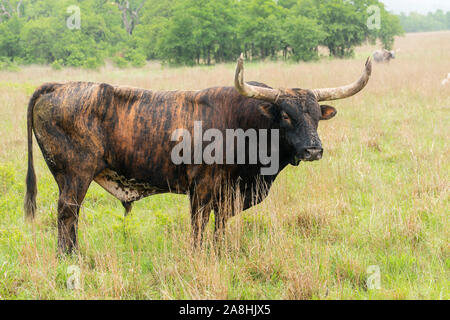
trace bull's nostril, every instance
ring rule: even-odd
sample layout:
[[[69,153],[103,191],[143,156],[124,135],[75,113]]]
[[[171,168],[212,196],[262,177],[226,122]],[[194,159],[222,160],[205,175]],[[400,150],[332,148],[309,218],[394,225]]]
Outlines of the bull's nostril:
[[[314,161],[319,160],[322,158],[323,150],[322,148],[317,148],[311,147],[313,148],[307,148],[301,149],[301,150],[298,156],[301,160],[308,161]]]
[[[306,159],[311,160],[319,160],[322,158],[323,150],[321,149],[308,149],[305,151],[305,155]]]

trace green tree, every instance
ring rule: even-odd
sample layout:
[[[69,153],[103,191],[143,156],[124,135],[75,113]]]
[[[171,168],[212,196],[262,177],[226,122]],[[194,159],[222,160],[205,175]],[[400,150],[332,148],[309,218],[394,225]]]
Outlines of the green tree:
[[[54,62],[55,58],[53,53],[55,44],[61,33],[62,27],[58,29],[54,26],[58,24],[57,18],[48,17],[44,17],[36,20],[31,20],[26,23],[22,29],[20,35],[21,47],[24,48],[23,55],[26,61],[30,63],[40,63],[42,64]]]
[[[327,35],[317,21],[303,16],[290,15],[284,25],[286,42],[292,50],[292,56],[295,61],[303,60],[304,61],[314,60],[319,58],[318,49],[319,44],[325,39]]]
[[[209,65],[214,62],[228,61],[236,56],[236,52],[240,50],[237,41],[236,30],[235,26],[238,20],[235,15],[237,11],[237,4],[235,0],[225,0],[220,2],[212,0],[184,0],[176,3],[172,8],[170,16],[161,21],[166,26],[162,28],[157,43],[156,51],[160,52],[161,58],[175,64],[193,64],[202,62]],[[152,26],[147,29],[151,30]]]
[[[241,10],[240,24],[238,30],[242,39],[245,55],[254,58],[259,58],[264,59],[270,56],[274,58],[276,54],[282,47],[282,18],[285,17],[283,7],[277,5],[274,1],[268,0],[244,0],[240,2]]]
[[[222,62],[234,60],[241,52],[240,38],[237,32],[237,28],[240,18],[240,14],[237,0],[212,1],[211,2],[211,12],[213,17],[212,22],[212,28],[214,28],[216,36],[215,41],[215,47],[214,58],[216,62]]]
[[[21,55],[23,48],[21,47],[20,36],[21,31],[23,24],[22,20],[15,16],[10,19],[0,24],[0,56],[12,58],[18,57]]]
[[[399,16],[400,23],[403,28],[406,32],[422,32],[431,31],[450,30],[450,11],[445,14],[442,10],[438,10],[434,13],[428,13],[427,15],[423,15],[415,12],[413,12],[407,15],[403,13]]]
[[[141,11],[146,1],[147,0],[115,0],[115,4],[116,3],[121,13],[122,21],[123,25],[125,28],[127,33],[130,35],[133,33],[135,27],[139,22]]]
[[[379,38],[382,44],[384,49],[392,51],[395,39],[395,36],[404,34],[404,32],[398,17],[387,13],[383,11],[381,19],[381,29],[377,31],[377,38]]]
[[[145,55],[147,59],[162,59],[163,57],[161,53],[158,49],[158,42],[168,26],[169,20],[173,15],[173,7],[176,1],[172,0],[160,1],[162,0],[147,0],[142,10],[141,23],[135,27],[133,34],[128,43],[129,46]]]
[[[367,33],[367,27],[363,16],[356,11],[354,7],[350,2],[342,0],[324,0],[318,5],[319,19],[322,26],[327,35],[323,42],[323,43],[329,50],[331,55],[342,58],[353,55],[354,47],[361,44],[366,39]]]
[[[355,47],[368,39],[372,41],[380,39],[385,48],[392,48],[395,37],[403,32],[400,23],[414,29],[433,30],[450,26],[449,15],[440,11],[425,16],[414,14],[407,16],[403,15],[398,19],[387,12],[378,0],[211,0],[74,0],[0,0],[0,57],[5,61],[19,61],[29,63],[50,63],[56,67],[69,66],[95,68],[103,64],[104,59],[109,57],[120,62],[121,66],[143,66],[146,59],[159,59],[174,64],[208,64],[232,61],[242,52],[250,59],[276,59],[280,54],[296,61],[318,59],[318,45],[328,46],[332,56],[341,57],[351,56]],[[379,6],[382,17],[380,30],[370,30],[367,26],[367,8],[370,4]],[[71,13],[66,9],[74,4],[81,8],[81,29],[69,29],[65,24]]]
[[[191,65],[195,64],[196,58],[198,54],[198,47],[194,38],[195,26],[195,22],[187,8],[181,6],[174,8],[174,13],[166,25],[158,39],[157,48],[163,60],[173,64],[184,64]]]

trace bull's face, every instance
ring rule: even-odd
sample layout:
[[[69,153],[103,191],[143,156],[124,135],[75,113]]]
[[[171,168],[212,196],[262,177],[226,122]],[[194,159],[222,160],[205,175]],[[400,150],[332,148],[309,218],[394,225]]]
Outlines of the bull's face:
[[[319,105],[313,92],[306,90],[288,90],[290,94],[287,98],[282,98],[280,102],[275,105],[275,115],[274,120],[279,123],[281,142],[285,149],[288,150],[291,156],[290,163],[297,166],[301,161],[316,161],[321,159],[323,155],[323,147],[317,131],[319,123],[319,121],[329,120],[335,116],[337,112],[335,108],[325,105]]]
[[[371,63],[370,58],[367,60],[364,72],[359,80],[349,85],[336,88],[306,90],[296,89],[275,89],[262,85],[255,85],[251,83],[245,83],[243,77],[243,56],[239,57],[235,78],[235,87],[240,94],[247,97],[255,99],[263,100],[270,103],[261,106],[261,111],[267,116],[273,118],[273,121],[279,122],[280,134],[282,146],[287,149],[291,157],[291,164],[298,165],[300,161],[310,161],[321,160],[323,153],[323,148],[317,132],[319,121],[328,120],[334,117],[337,112],[335,108],[325,105],[318,105],[322,101],[328,101],[347,98],[354,95],[363,89],[368,82],[371,74]]]

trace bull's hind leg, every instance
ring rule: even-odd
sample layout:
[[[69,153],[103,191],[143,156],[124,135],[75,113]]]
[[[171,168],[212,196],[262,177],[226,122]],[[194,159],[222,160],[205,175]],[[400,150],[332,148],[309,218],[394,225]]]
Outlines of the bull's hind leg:
[[[77,247],[77,231],[79,210],[89,186],[95,175],[102,171],[105,167],[102,141],[103,133],[94,116],[89,114],[87,101],[80,105],[71,105],[68,91],[63,90],[60,95],[52,97],[48,96],[41,98],[34,107],[33,120],[35,135],[44,156],[45,160],[59,187],[58,214],[58,247],[61,252],[70,252]]]
[[[78,248],[78,242],[77,235],[79,211],[87,191],[92,180],[92,178],[72,175],[65,175],[57,177],[60,193],[58,204],[58,246],[60,253],[70,253]]]
[[[83,155],[83,157],[73,157],[67,160],[67,148],[63,155],[58,155],[58,161],[49,160],[52,158],[46,157],[45,159],[59,187],[58,214],[58,248],[60,253],[72,253],[78,246],[77,235],[79,211],[88,189],[96,172],[100,171],[103,168],[101,162],[95,161],[96,157],[80,152],[75,152],[72,154]]]

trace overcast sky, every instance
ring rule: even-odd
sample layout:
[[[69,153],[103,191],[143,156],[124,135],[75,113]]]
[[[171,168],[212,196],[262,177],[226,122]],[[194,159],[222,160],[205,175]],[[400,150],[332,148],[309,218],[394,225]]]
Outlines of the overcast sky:
[[[385,5],[388,10],[395,13],[399,13],[403,12],[408,13],[412,11],[423,13],[427,13],[431,11],[436,11],[437,9],[441,9],[445,12],[446,11],[450,11],[450,0],[381,0]]]

